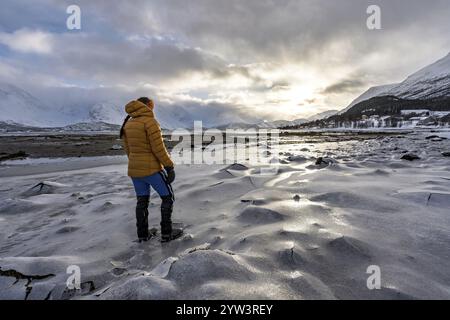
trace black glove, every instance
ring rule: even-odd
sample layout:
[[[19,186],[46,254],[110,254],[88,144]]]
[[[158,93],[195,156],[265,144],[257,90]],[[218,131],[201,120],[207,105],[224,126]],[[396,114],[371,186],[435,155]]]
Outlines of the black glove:
[[[165,167],[165,170],[167,174],[167,181],[170,185],[171,184],[174,182],[175,178],[175,172],[173,167]]]

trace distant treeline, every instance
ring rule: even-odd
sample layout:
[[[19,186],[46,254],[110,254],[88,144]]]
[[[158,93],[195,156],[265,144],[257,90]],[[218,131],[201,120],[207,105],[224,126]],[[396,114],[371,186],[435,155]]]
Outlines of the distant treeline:
[[[310,122],[295,126],[286,127],[282,129],[296,129],[312,127],[325,127],[333,124],[357,121],[361,120],[363,116],[371,117],[372,116],[377,115],[381,117],[387,116],[396,117],[404,117],[401,112],[403,110],[419,110],[426,109],[432,111],[450,111],[450,97],[445,98],[421,100],[416,99],[414,100],[403,99],[392,96],[382,96],[380,97],[375,97],[357,104],[342,114],[337,114],[325,119]],[[441,122],[450,122],[449,116],[446,116],[438,120]]]

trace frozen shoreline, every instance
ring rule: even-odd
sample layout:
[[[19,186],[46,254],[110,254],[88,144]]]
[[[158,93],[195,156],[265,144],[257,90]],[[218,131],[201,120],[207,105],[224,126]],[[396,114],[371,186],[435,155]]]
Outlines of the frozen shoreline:
[[[247,166],[210,165],[177,166],[177,180],[174,186],[176,197],[174,220],[183,222],[187,226],[185,238],[162,246],[156,239],[144,244],[135,243],[134,193],[126,171],[126,158],[72,159],[54,162],[15,163],[6,170],[0,169],[3,185],[0,191],[0,269],[16,271],[0,277],[0,298],[25,299],[214,299],[218,298],[243,299],[410,299],[450,299],[450,160],[441,154],[450,149],[449,140],[432,142],[425,139],[427,134],[417,133],[412,135],[386,137],[364,141],[350,141],[330,143],[294,143],[282,145],[282,162],[277,176],[261,176],[259,165],[243,163]],[[75,292],[65,289],[68,265],[78,265],[81,270],[82,290]],[[378,265],[381,271],[382,290],[368,290],[366,269],[371,265]],[[159,222],[159,199],[153,194],[150,210],[150,225],[157,226]],[[401,160],[404,150],[419,155],[422,159],[412,162]],[[25,191],[42,181],[48,181],[48,186],[40,191]],[[16,280],[15,275],[49,276],[42,279]],[[314,165],[317,155],[329,161],[328,165]]]
[[[86,169],[122,164],[122,165],[127,163],[127,156],[101,156],[99,157],[67,158],[28,158],[24,159],[3,161],[0,165],[0,178],[34,175],[62,172]]]

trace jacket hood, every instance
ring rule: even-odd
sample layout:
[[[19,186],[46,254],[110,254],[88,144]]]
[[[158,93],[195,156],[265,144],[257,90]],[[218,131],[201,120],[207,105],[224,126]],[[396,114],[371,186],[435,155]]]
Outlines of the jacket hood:
[[[131,117],[135,118],[141,116],[147,116],[154,117],[153,109],[153,105],[150,107],[139,101],[131,101],[125,106],[125,110]]]

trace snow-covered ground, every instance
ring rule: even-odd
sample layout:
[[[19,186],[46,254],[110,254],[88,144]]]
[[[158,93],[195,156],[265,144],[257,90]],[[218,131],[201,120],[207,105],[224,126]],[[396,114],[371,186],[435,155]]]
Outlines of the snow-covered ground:
[[[450,150],[450,140],[424,139],[432,133],[421,132],[407,135],[382,136],[378,139],[327,143],[297,142],[293,136],[281,146],[281,162],[277,176],[262,176],[256,164],[231,165],[183,165],[177,167],[177,179],[174,185],[176,196],[174,220],[186,224],[185,237],[163,245],[157,239],[141,244],[135,242],[134,192],[126,172],[126,159],[122,157],[89,159],[71,159],[49,163],[42,161],[9,162],[0,167],[0,298],[27,299],[200,299],[376,299],[431,298],[450,299],[450,160],[441,153]],[[67,267],[76,264],[81,270],[82,291],[66,289]],[[381,271],[381,290],[368,290],[366,269],[372,265],[379,266]],[[159,199],[153,195],[150,211],[150,224],[157,227],[159,223]],[[422,160],[411,162],[400,159],[405,151],[417,154]],[[315,165],[317,156],[323,156],[327,164]],[[29,189],[44,181],[44,186]]]

